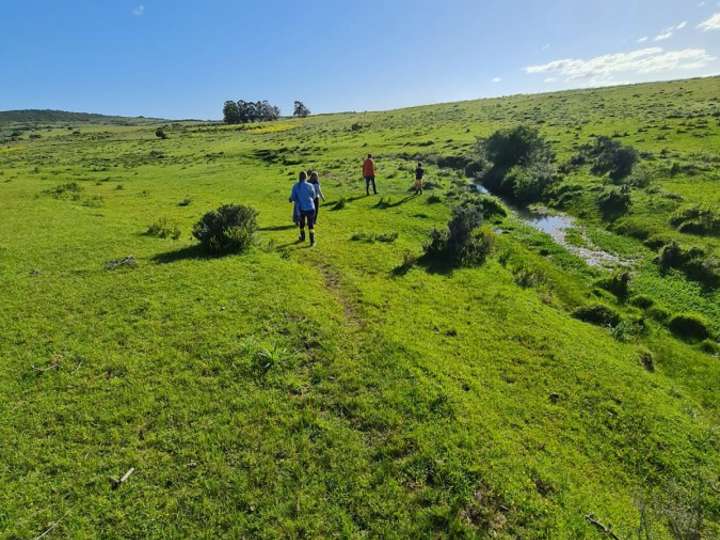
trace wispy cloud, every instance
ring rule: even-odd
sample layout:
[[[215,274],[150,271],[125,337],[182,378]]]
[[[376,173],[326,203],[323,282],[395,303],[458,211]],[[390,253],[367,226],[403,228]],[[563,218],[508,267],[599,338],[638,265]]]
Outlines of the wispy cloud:
[[[548,42],[541,47],[542,52],[543,51],[545,51],[549,49],[551,45]]]
[[[653,41],[657,42],[666,40],[672,37],[676,31],[684,29],[688,25],[687,21],[683,21],[676,25],[671,26],[663,30],[657,35],[655,37]]]
[[[145,9],[144,5],[141,4],[134,8],[131,13],[135,16],[140,16],[144,15]]]
[[[637,40],[637,43],[643,43],[647,41],[648,41],[649,37],[647,36],[643,36]]]
[[[705,31],[720,30],[720,13],[716,13],[706,20],[699,24],[697,28]]]
[[[562,77],[566,82],[573,81],[585,81],[591,84],[613,82],[616,75],[639,75],[666,72],[677,70],[697,69],[704,68],[716,59],[704,49],[687,49],[671,51],[666,51],[659,47],[653,47],[638,50],[599,56],[587,59],[561,59],[541,65],[527,66],[524,71],[529,74],[544,74],[554,77]]]
[[[492,80],[493,83],[500,83],[502,80],[502,78],[498,77],[494,77]]]

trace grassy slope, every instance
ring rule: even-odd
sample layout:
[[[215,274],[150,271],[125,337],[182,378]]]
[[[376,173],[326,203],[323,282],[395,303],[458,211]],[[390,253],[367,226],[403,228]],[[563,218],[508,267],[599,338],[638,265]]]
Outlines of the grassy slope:
[[[33,537],[61,518],[54,533],[70,537],[282,536],[379,535],[390,537],[497,534],[526,537],[592,537],[596,532],[583,517],[591,512],[627,538],[640,523],[637,500],[663,499],[663,507],[682,508],[690,497],[673,496],[699,478],[716,480],[720,459],[716,430],[720,405],[714,387],[720,370],[717,360],[676,340],[658,326],[641,343],[656,352],[657,372],[647,374],[638,361],[640,343],[619,343],[607,331],[572,319],[567,311],[586,300],[597,273],[510,219],[502,225],[512,232],[499,238],[498,254],[481,268],[446,273],[418,266],[402,276],[393,273],[405,250],[418,254],[428,231],[448,219],[448,206],[406,197],[412,164],[395,157],[400,153],[463,154],[476,137],[518,122],[537,123],[564,156],[589,135],[629,131],[628,142],[653,153],[669,147],[677,160],[692,160],[720,144],[720,130],[713,119],[704,138],[662,130],[634,133],[641,122],[676,123],[662,116],[676,109],[715,112],[718,79],[542,96],[524,96],[361,115],[325,116],[246,129],[191,124],[169,128],[169,140],[156,140],[153,127],[87,128],[0,147],[0,328],[0,532],[9,537]],[[188,232],[201,213],[224,202],[242,202],[260,209],[260,245],[245,255],[215,259],[200,258]],[[294,245],[286,197],[298,165],[319,168],[329,200],[347,199],[343,210],[322,209],[316,250]],[[688,305],[711,316],[719,300],[678,276],[662,279],[644,262],[636,285],[676,311]],[[698,176],[657,179],[662,188],[692,200],[718,198],[717,170]],[[358,159],[368,150],[378,154],[379,188],[389,205],[362,196]],[[576,210],[605,242],[629,251],[643,249],[632,240],[603,233],[596,215],[580,202]],[[178,223],[184,234],[178,242],[143,236],[144,229],[159,216]],[[543,271],[546,283],[525,289],[514,283],[513,268],[524,265]],[[78,201],[53,199],[42,191],[73,180],[85,188]],[[710,536],[718,533],[718,499],[710,489],[703,502]],[[351,241],[352,234],[396,232],[400,237],[392,244]],[[138,269],[106,271],[104,262],[130,254],[138,258]],[[636,204],[635,219],[654,220],[668,234],[675,234],[643,204]],[[430,168],[431,179],[448,190],[455,173]],[[136,469],[126,484],[113,491],[108,478]],[[275,163],[254,153],[262,148],[279,151]],[[596,179],[583,175],[574,181],[593,184]],[[658,520],[658,538],[669,534]]]

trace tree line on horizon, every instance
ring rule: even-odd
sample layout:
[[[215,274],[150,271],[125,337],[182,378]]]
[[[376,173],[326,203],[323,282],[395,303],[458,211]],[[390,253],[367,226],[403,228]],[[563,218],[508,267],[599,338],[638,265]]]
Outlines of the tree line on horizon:
[[[229,100],[225,102],[223,109],[223,121],[228,124],[239,124],[264,121],[273,121],[278,119],[281,115],[281,111],[278,106],[270,104],[267,100],[257,101],[256,102],[240,100],[236,101]],[[300,101],[294,101],[294,109],[293,116],[298,117],[306,117],[311,114],[310,110]]]

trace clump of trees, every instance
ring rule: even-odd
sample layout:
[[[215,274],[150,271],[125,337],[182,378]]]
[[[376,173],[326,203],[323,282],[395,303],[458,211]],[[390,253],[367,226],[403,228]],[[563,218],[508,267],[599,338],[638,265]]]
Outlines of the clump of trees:
[[[293,116],[298,117],[304,118],[310,115],[311,113],[310,109],[305,106],[301,101],[294,101],[294,109]]]
[[[240,100],[236,102],[229,100],[225,102],[223,109],[223,119],[226,124],[240,124],[253,122],[277,120],[280,116],[281,112],[279,107],[271,104],[266,100],[254,102]]]

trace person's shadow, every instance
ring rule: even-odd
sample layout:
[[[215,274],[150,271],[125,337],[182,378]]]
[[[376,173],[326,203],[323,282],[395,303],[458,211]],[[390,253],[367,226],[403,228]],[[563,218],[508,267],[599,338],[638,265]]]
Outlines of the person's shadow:
[[[285,231],[297,228],[297,226],[292,224],[289,224],[285,225],[281,225],[262,227],[260,227],[256,230],[261,231],[267,232],[280,231]]]

